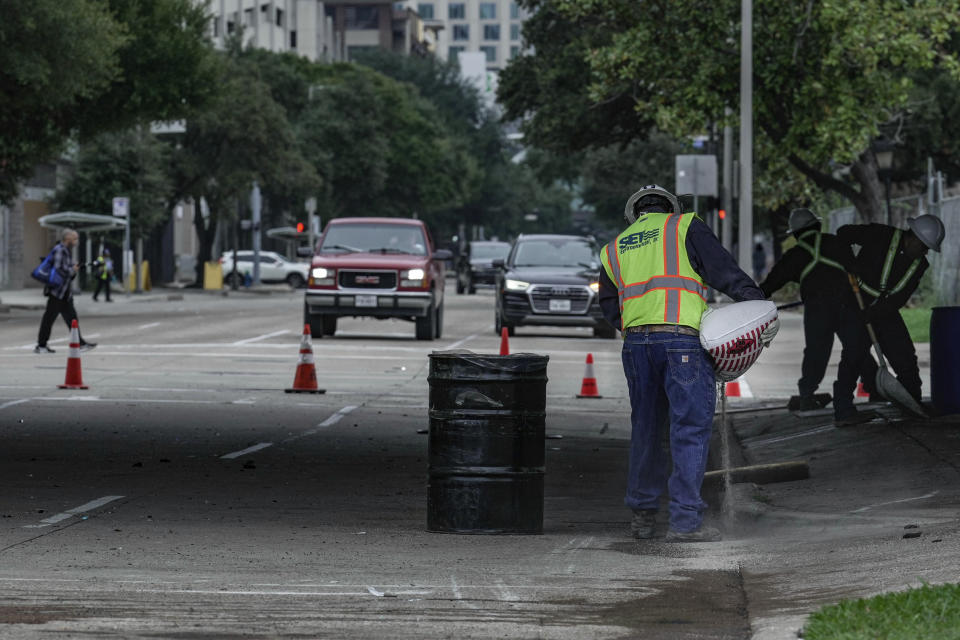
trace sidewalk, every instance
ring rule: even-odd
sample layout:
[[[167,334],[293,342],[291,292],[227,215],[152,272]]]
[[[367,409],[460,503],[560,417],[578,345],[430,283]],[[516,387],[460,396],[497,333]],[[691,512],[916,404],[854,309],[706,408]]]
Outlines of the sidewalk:
[[[763,639],[796,638],[807,616],[824,605],[930,583],[957,582],[960,577],[960,415],[940,417],[929,421],[905,419],[889,404],[874,404],[884,417],[868,424],[839,429],[833,426],[831,409],[792,415],[784,409],[744,409],[727,414],[733,437],[732,464],[761,464],[804,460],[809,463],[810,479],[769,485],[737,484],[723,499],[729,539],[736,539],[742,555],[739,560],[753,637]]]

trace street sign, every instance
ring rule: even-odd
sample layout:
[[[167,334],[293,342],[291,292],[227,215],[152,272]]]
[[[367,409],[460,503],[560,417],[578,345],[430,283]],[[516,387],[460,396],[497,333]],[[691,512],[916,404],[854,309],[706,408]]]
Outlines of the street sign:
[[[129,214],[129,198],[125,197],[115,197],[112,201],[113,216],[126,218]]]
[[[685,193],[697,196],[718,196],[717,182],[717,165],[716,156],[705,154],[699,155],[676,155],[676,193]]]

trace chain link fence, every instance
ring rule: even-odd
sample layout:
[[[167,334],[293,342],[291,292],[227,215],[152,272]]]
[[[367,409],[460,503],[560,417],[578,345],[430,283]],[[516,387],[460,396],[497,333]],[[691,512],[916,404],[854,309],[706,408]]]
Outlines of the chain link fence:
[[[927,256],[931,266],[924,280],[929,279],[929,285],[932,290],[932,302],[937,305],[949,306],[960,305],[960,197],[946,198],[937,203],[928,203],[922,195],[895,198],[891,203],[891,219],[896,220],[904,220],[909,217],[930,213],[939,217],[944,224],[946,234],[940,252],[929,252]],[[830,232],[835,233],[842,225],[862,223],[854,207],[845,207],[828,212],[828,227]],[[907,227],[905,223],[895,226]]]

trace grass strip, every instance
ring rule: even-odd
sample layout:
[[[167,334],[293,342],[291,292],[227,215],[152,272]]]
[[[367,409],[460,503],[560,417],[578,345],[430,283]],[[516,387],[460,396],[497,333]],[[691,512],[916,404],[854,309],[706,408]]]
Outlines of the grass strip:
[[[847,601],[825,607],[810,616],[802,633],[803,640],[918,640],[923,639],[960,640],[960,584],[948,584],[935,586],[925,585],[901,592],[880,595],[872,598]]]
[[[900,311],[909,332],[911,338],[915,343],[926,342],[930,342],[930,320],[933,309],[927,308],[902,308]]]

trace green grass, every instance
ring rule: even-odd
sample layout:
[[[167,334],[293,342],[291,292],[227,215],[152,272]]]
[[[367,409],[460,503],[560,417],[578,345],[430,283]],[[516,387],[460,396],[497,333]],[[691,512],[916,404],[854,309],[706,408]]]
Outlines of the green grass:
[[[929,308],[902,308],[900,312],[905,322],[911,338],[915,343],[924,342],[929,342],[930,338],[930,318],[933,311]]]
[[[810,617],[802,634],[803,640],[917,640],[928,639],[943,640],[960,639],[960,584],[947,584],[939,586],[928,585],[902,592],[886,594],[867,599],[848,601],[825,607]]]

